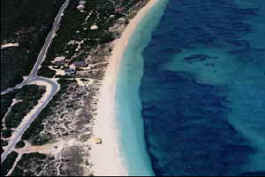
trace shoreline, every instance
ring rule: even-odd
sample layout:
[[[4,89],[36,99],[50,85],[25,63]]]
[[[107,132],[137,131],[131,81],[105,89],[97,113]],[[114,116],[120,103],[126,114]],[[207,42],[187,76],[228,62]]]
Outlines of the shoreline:
[[[113,42],[113,50],[111,55],[109,59],[109,64],[107,67],[99,92],[98,96],[97,115],[94,121],[93,132],[94,135],[102,139],[103,143],[99,145],[92,145],[91,154],[91,160],[94,165],[92,170],[93,170],[95,176],[102,175],[128,175],[128,170],[124,163],[124,159],[121,154],[119,143],[119,131],[117,127],[118,121],[117,123],[115,111],[116,107],[115,103],[117,82],[120,64],[128,44],[128,42],[135,31],[139,23],[143,18],[149,11],[159,0],[150,0],[143,8],[139,10],[136,16],[130,20],[128,25],[122,33],[120,38]]]

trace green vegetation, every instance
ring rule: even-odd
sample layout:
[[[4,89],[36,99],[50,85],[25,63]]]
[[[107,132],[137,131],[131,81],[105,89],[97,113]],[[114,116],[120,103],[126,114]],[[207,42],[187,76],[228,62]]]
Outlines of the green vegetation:
[[[0,153],[2,154],[4,152],[2,144],[0,148]],[[1,140],[1,144],[2,142],[4,140]]]
[[[11,110],[8,114],[5,120],[6,127],[9,129],[11,128],[15,128],[19,125],[21,121],[28,112],[36,105],[38,101],[41,97],[45,90],[43,87],[41,87],[34,85],[26,85],[18,91],[15,97],[15,98],[19,100],[24,100],[21,102],[17,103],[13,106]]]
[[[5,176],[12,167],[14,162],[15,162],[16,159],[18,155],[17,153],[13,151],[14,152],[12,152],[8,155],[6,159],[1,165],[1,176]]]
[[[19,168],[15,167],[15,168],[11,175],[9,176],[26,176],[24,175],[23,174],[23,170]]]
[[[54,70],[48,69],[50,68],[43,66],[45,67],[41,67],[38,72],[38,75],[40,75],[44,77],[51,78],[54,76],[56,72]]]
[[[51,46],[48,51],[47,57],[43,64],[41,69],[38,74],[47,77],[52,77],[55,73],[48,68],[54,58],[58,56],[64,56],[68,59],[72,58],[77,53],[75,50],[77,46],[76,44],[71,45],[67,45],[68,42],[72,40],[79,41],[84,40],[84,42],[81,46],[82,52],[78,53],[74,59],[76,61],[83,61],[89,54],[89,50],[96,47],[100,44],[107,43],[114,40],[114,35],[107,29],[112,26],[117,19],[124,16],[120,13],[115,12],[114,4],[110,1],[102,0],[87,0],[85,6],[84,13],[80,13],[76,8],[78,5],[79,0],[74,0],[70,2],[69,7],[66,9],[60,29]],[[99,29],[95,30],[90,30],[91,25],[97,25]],[[110,18],[111,14],[115,17]]]
[[[60,90],[54,97],[48,105],[39,115],[32,123],[30,127],[26,130],[22,137],[23,140],[28,140],[34,145],[42,145],[48,142],[50,139],[48,136],[44,135],[40,135],[40,132],[44,129],[43,122],[51,113],[52,115],[52,111],[58,103],[59,99],[62,94],[66,93],[67,88],[70,83],[74,82],[75,81],[60,79],[58,82],[61,86]]]
[[[15,149],[16,148],[21,148],[25,147],[25,145],[24,141],[19,141],[16,145]]]
[[[1,132],[3,134],[1,134],[3,138],[7,138],[11,137],[12,133],[12,130],[8,129],[2,129]]]
[[[19,165],[23,164],[23,162],[31,159],[36,158],[43,160],[47,158],[48,157],[44,154],[39,153],[35,152],[37,153],[23,154],[23,155],[19,163],[17,164]]]
[[[28,75],[34,64],[41,48],[49,31],[54,19],[63,0],[47,0],[43,1],[29,0],[1,0],[1,43],[15,42],[19,42],[19,47],[13,47],[1,50],[1,90],[11,87],[22,81],[22,76]]]
[[[126,0],[128,1],[115,0],[115,5],[111,1],[101,0],[87,0],[85,6],[84,13],[80,13],[76,8],[79,2],[78,0],[72,0],[64,13],[62,23],[56,37],[55,38],[48,51],[46,59],[43,63],[41,68],[38,74],[42,76],[49,77],[53,77],[56,73],[48,68],[51,64],[51,62],[55,57],[60,56],[64,56],[68,59],[72,58],[75,53],[75,61],[83,61],[89,54],[90,49],[96,48],[98,45],[110,42],[114,39],[113,33],[109,32],[109,27],[113,26],[113,25],[119,18],[124,17],[126,21],[125,15],[132,6],[136,4],[137,0]],[[37,119],[33,122],[29,129],[23,135],[22,139],[27,140],[36,145],[41,145],[48,142],[49,138],[48,136],[40,135],[40,133],[44,128],[42,123],[52,112],[52,108],[54,108],[59,100],[60,100],[60,96],[64,93],[68,86],[72,82],[66,79],[72,76],[64,76],[60,78],[61,90],[56,95],[53,99],[48,105],[40,114]],[[82,52],[78,53],[75,51],[77,45],[67,45],[67,43],[72,40],[80,41],[84,39],[84,44],[81,46]],[[90,30],[90,27],[96,24],[99,28],[96,30]],[[120,7],[124,7],[120,13],[115,10]]]
[[[51,62],[55,57],[60,56],[64,56],[72,61],[83,61],[89,55],[89,51],[96,48],[99,45],[111,42],[117,37],[114,33],[109,31],[109,28],[113,26],[119,18],[123,17],[125,22],[128,23],[128,17],[131,15],[126,15],[129,11],[139,0],[115,0],[111,1],[101,0],[86,0],[85,8],[82,13],[75,8],[79,5],[79,0],[71,0],[69,6],[65,11],[61,26],[56,36],[47,53],[47,57],[38,73],[40,75],[46,77],[53,77],[55,74],[55,72],[47,67],[51,65]],[[82,52],[76,52],[75,50],[78,44],[67,44],[70,40],[79,41],[83,40],[84,43],[81,46]],[[91,30],[91,26],[97,25],[98,29],[95,30]]]
[[[37,168],[39,166],[47,159],[47,156],[43,154],[37,153],[32,153],[28,154],[23,154],[22,158],[19,161],[17,165],[11,175],[12,176],[35,176],[40,172],[41,168]],[[35,170],[36,169],[36,172]]]
[[[6,128],[3,128],[1,123],[1,138],[7,138],[11,137],[12,133],[11,127],[12,128],[16,128],[27,113],[35,106],[42,95],[45,91],[44,87],[40,87],[35,85],[26,85],[20,89],[6,95],[2,95],[3,99],[1,97],[1,121],[8,108],[12,103],[12,99],[15,98],[18,100],[22,100],[22,102],[19,102],[14,105],[13,106],[10,111],[6,116],[5,118],[5,122]],[[2,113],[2,109],[4,110]],[[3,108],[2,106],[3,103]]]
[[[0,114],[1,118],[1,122],[4,116],[8,110],[8,109],[12,103],[12,99],[14,98],[16,93],[14,92],[10,93],[4,95],[1,95],[0,104],[1,102],[1,116]],[[2,125],[1,128],[2,130]]]
[[[1,146],[3,147],[8,145],[8,142],[4,140],[1,139]]]

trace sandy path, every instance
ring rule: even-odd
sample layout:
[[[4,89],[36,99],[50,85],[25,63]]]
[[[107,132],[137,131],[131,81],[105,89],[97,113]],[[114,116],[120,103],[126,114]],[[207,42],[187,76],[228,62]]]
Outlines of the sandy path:
[[[1,45],[1,49],[3,49],[11,47],[18,47],[19,45],[19,43],[7,43],[9,44],[5,44]]]
[[[9,88],[1,92],[1,95],[3,95],[13,91],[13,90],[22,88],[24,85],[31,84],[41,85],[46,87],[46,91],[45,93],[41,98],[36,106],[25,116],[20,124],[16,130],[12,135],[9,141],[9,143],[5,150],[1,155],[1,163],[5,160],[7,156],[15,147],[15,146],[19,141],[24,133],[31,124],[37,117],[40,113],[47,105],[51,100],[55,94],[59,91],[60,87],[57,82],[56,80],[41,77],[37,75],[38,71],[41,67],[42,62],[45,60],[48,49],[52,42],[59,28],[60,23],[64,13],[64,11],[68,6],[70,2],[70,0],[65,0],[63,4],[59,10],[54,20],[53,25],[45,40],[45,42],[38,56],[37,60],[28,77],[24,77],[24,78],[23,82],[18,84],[14,87],[13,88]],[[14,45],[15,44],[10,44],[6,46]],[[3,47],[1,44],[1,48]]]

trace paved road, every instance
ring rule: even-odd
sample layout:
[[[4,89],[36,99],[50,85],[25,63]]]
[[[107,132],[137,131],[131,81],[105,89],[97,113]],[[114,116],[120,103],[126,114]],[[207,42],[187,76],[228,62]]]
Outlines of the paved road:
[[[40,113],[47,105],[52,99],[54,95],[58,92],[59,88],[59,87],[58,83],[54,81],[47,78],[41,77],[37,75],[38,71],[40,68],[43,61],[45,60],[48,49],[54,38],[58,29],[64,12],[67,7],[68,7],[70,0],[65,0],[64,4],[62,5],[57,14],[53,23],[53,24],[52,28],[47,36],[44,44],[39,54],[36,62],[28,77],[21,83],[12,88],[9,88],[0,93],[2,95],[6,94],[16,89],[20,89],[21,88],[25,85],[33,83],[35,81],[41,81],[46,83],[50,85],[52,87],[51,88],[45,101],[44,101],[39,105],[38,106],[33,108],[34,112],[30,118],[25,122],[24,123],[19,125],[19,126],[14,133],[9,141],[9,143],[5,150],[1,155],[1,163],[4,161],[9,153],[12,152],[16,145],[21,139],[21,138],[26,130],[30,127],[31,123],[35,120]]]
[[[50,85],[51,86],[51,90],[47,90],[45,91],[50,93],[46,93],[44,94],[48,94],[45,101],[41,102],[40,104],[35,106],[31,111],[35,111],[34,112],[30,117],[26,118],[26,117],[24,118],[26,121],[20,124],[16,130],[13,133],[10,140],[9,139],[9,143],[4,152],[2,153],[1,158],[1,162],[3,162],[6,158],[9,153],[12,152],[16,145],[21,139],[21,138],[26,130],[30,127],[31,123],[37,118],[40,113],[47,105],[52,99],[59,89],[59,85],[55,82],[46,78],[41,77],[37,77],[35,81],[41,81],[46,83]]]
[[[70,0],[65,0],[64,4],[63,4],[59,10],[57,15],[54,20],[52,28],[48,34],[45,40],[45,42],[37,58],[37,60],[33,68],[30,73],[23,82],[19,84],[12,88],[9,88],[1,92],[1,95],[3,95],[13,91],[13,90],[22,88],[25,85],[37,79],[37,75],[38,71],[46,57],[47,51],[55,36],[57,31],[59,28],[60,22],[65,9],[66,9],[69,4]]]

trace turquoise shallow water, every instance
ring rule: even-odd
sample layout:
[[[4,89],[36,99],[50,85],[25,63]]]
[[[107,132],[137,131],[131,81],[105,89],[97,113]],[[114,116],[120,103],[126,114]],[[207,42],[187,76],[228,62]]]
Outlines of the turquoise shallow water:
[[[151,164],[149,156],[146,150],[145,140],[144,135],[144,131],[143,120],[141,116],[141,102],[139,96],[139,91],[140,83],[143,72],[143,63],[142,52],[145,46],[147,45],[151,38],[151,33],[152,31],[158,23],[165,7],[167,0],[162,0],[157,3],[141,21],[138,25],[137,28],[129,41],[128,46],[124,54],[120,67],[119,75],[117,85],[117,93],[116,97],[117,111],[117,117],[120,131],[121,145],[122,153],[125,160],[124,162],[128,169],[129,175],[154,175]]]

